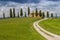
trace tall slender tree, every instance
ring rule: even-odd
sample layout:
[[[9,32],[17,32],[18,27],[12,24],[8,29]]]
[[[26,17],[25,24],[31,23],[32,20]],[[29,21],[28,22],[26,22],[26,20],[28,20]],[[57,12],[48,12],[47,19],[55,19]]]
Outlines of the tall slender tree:
[[[55,18],[57,18],[57,13],[54,15],[56,15]]]
[[[21,18],[23,15],[23,11],[21,7],[20,14]]]
[[[49,18],[49,12],[47,10],[47,18]]]
[[[53,13],[51,13],[51,18],[53,18]]]
[[[32,17],[34,17],[34,12],[31,13]]]
[[[39,12],[39,15],[41,18],[42,14],[41,9]]]
[[[19,11],[17,17],[19,18]]]
[[[5,13],[3,11],[3,18],[5,18]]]
[[[14,17],[12,15],[12,9],[10,7],[10,18]]]
[[[13,8],[13,16],[15,19],[15,8]]]
[[[42,18],[45,18],[45,13],[43,11],[42,16]]]
[[[30,14],[30,8],[28,6],[28,17]]]
[[[25,13],[25,17],[27,17],[26,12]]]
[[[37,18],[38,15],[38,11],[36,7],[35,15]]]

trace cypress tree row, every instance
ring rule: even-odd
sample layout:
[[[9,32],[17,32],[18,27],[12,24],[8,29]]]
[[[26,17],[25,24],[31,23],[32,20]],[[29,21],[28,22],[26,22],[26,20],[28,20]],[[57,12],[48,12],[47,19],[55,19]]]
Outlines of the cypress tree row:
[[[28,6],[28,17],[30,14],[30,8]]]
[[[37,18],[38,15],[38,11],[36,7],[35,15]]]
[[[10,7],[10,18],[12,18],[12,9]]]
[[[40,10],[38,14],[38,12],[37,7],[34,13],[33,11],[31,14],[31,17],[38,17],[36,16],[43,18],[45,18],[45,13]],[[15,19],[15,8],[11,9],[10,7],[10,18],[14,17]],[[21,8],[17,15],[18,19],[20,16],[23,17],[23,9]],[[30,8],[28,6],[28,17],[30,14]],[[49,11],[47,11],[47,15],[46,13],[47,18],[49,18]],[[5,18],[5,13],[3,13],[3,18]],[[51,13],[51,18],[53,18],[53,13]],[[27,17],[26,12],[25,13],[24,17]],[[57,19],[57,14],[55,16]],[[12,11],[13,9],[13,13]]]
[[[5,13],[3,13],[3,18],[5,18]]]
[[[15,19],[15,8],[13,8],[13,16]]]
[[[21,7],[20,14],[21,18],[23,15],[23,11]]]
[[[53,13],[51,13],[51,18],[53,18]]]
[[[47,18],[49,18],[49,12],[47,10]]]

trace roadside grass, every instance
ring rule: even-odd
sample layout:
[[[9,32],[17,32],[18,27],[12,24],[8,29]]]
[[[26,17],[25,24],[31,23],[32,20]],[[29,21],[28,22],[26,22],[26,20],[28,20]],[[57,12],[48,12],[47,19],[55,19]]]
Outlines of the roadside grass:
[[[51,17],[50,19],[40,22],[39,25],[46,30],[55,34],[60,35],[60,18],[54,18],[52,19]]]
[[[34,28],[33,26],[33,22],[34,22],[40,19],[41,18],[12,18],[8,19],[4,19],[0,20],[0,40],[47,40],[39,34]]]

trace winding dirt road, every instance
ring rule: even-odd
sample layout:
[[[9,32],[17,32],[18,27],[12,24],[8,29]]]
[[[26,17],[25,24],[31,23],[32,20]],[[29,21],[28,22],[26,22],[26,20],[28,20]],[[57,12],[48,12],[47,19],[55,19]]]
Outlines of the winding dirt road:
[[[60,40],[60,36],[47,31],[37,24],[42,21],[47,20],[47,18],[40,20],[33,23],[33,25],[36,31],[41,35],[48,40]]]

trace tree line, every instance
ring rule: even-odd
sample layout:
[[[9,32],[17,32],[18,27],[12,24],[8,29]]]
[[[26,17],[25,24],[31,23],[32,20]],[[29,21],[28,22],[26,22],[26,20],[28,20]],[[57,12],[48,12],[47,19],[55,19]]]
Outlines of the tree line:
[[[50,14],[48,10],[45,14],[45,12],[42,12],[42,10],[39,10],[39,13],[37,8],[36,7],[35,12],[33,11],[34,12],[29,12],[31,11],[29,7],[28,8],[28,12],[27,10],[28,14],[28,17],[37,17],[46,18],[44,17],[49,18],[49,17],[53,18],[54,17],[53,13]],[[16,17],[15,8],[11,9],[13,8],[10,8],[10,17],[8,18],[14,18],[19,17],[17,18],[22,17],[23,17],[24,14],[23,13],[23,9],[21,8],[19,12],[18,12]],[[3,18],[7,18],[5,16],[5,13],[3,13]],[[27,17],[27,15],[25,11],[25,16],[24,17]],[[57,19],[57,15],[56,13],[56,17]],[[51,16],[50,17],[50,15],[51,15]]]

